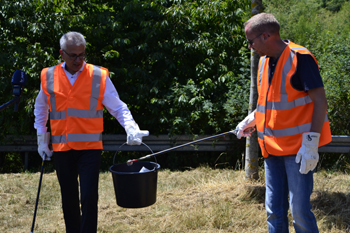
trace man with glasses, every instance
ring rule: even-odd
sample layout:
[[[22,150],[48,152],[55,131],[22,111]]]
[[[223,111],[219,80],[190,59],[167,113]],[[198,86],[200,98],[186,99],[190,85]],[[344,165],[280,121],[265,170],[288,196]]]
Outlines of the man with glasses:
[[[261,56],[259,61],[257,82],[258,94],[257,108],[237,125],[238,137],[245,136],[250,136],[247,129],[256,125],[259,143],[264,160],[266,189],[265,204],[267,215],[268,229],[270,233],[287,233],[289,228],[288,211],[290,204],[295,232],[318,232],[316,219],[311,210],[310,198],[313,188],[313,173],[319,159],[318,148],[332,141],[329,123],[327,116],[327,102],[322,80],[320,75],[316,58],[304,47],[287,40],[281,40],[279,32],[281,26],[272,14],[261,13],[252,17],[244,24],[248,47],[253,49]]]
[[[43,69],[41,73],[41,87],[35,103],[34,110],[35,120],[34,127],[37,131],[38,152],[43,159],[49,160],[54,152],[54,163],[61,190],[63,213],[67,232],[78,233],[82,232],[87,233],[97,231],[98,206],[98,184],[101,155],[103,147],[102,143],[103,121],[103,105],[114,116],[125,129],[127,134],[127,145],[141,145],[142,137],[148,135],[148,131],[141,131],[132,116],[126,104],[120,100],[119,96],[113,84],[108,76],[108,69],[85,63],[85,52],[86,42],[83,35],[77,32],[68,32],[60,38],[60,54],[64,62],[55,66]],[[47,130],[46,124],[48,119],[48,112],[50,116],[51,137],[53,152],[49,149],[50,134]]]

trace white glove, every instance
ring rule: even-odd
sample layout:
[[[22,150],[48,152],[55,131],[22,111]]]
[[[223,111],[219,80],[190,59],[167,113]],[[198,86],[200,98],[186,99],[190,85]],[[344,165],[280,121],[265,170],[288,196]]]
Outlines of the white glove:
[[[255,131],[253,130],[246,130],[246,129],[254,127],[256,124],[255,115],[255,111],[251,112],[246,118],[237,125],[236,130],[238,131],[236,135],[239,140],[242,136],[246,137],[251,136],[251,132]]]
[[[127,134],[127,144],[130,145],[141,145],[142,141],[142,137],[147,136],[149,135],[149,131],[145,130],[140,131],[138,124],[135,122],[130,122],[125,126],[125,130]]]
[[[53,152],[50,150],[48,146],[50,141],[50,133],[48,132],[44,133],[37,133],[37,137],[38,151],[39,155],[43,158],[44,158],[44,153],[46,154],[45,159],[45,160],[50,161]]]
[[[320,133],[313,132],[309,132],[307,133],[303,133],[302,138],[303,136],[302,145],[297,154],[295,162],[298,163],[301,161],[300,170],[299,170],[301,174],[306,174],[310,171],[314,170],[316,167],[319,159],[318,148],[319,143]]]

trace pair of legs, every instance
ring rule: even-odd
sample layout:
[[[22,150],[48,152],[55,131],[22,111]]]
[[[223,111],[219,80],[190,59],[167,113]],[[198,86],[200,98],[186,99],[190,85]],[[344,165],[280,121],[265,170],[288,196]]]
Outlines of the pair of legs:
[[[291,212],[293,219],[293,225],[296,233],[313,232],[319,232],[318,229],[316,219],[311,210],[310,196],[311,196],[313,189],[313,170],[306,174],[299,173],[300,165],[295,162],[295,156],[270,156],[264,161],[265,165],[265,173],[266,191],[265,204],[267,212],[267,220],[269,233],[284,233],[288,232],[288,210],[290,204]]]
[[[57,175],[61,190],[62,204],[63,211],[66,228],[66,233],[97,233],[98,205],[98,190],[99,172],[101,157],[101,150],[69,150],[71,151],[58,152],[54,152],[54,162]],[[80,185],[80,198],[79,195],[79,183]]]

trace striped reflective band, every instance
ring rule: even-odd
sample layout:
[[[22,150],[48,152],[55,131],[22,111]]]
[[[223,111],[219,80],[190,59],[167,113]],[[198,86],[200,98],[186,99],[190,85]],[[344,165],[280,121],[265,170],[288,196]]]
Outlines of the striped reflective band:
[[[94,111],[92,110],[87,110],[75,109],[69,108],[68,111],[68,116],[70,117],[74,117],[91,118],[102,118],[103,116],[103,110]]]
[[[56,135],[51,135],[52,144],[53,143],[67,143],[66,135],[60,135],[54,136]]]
[[[54,89],[54,74],[55,66],[51,67],[49,67],[46,74],[46,80],[47,90],[50,95],[50,100],[52,111],[53,109],[56,113],[56,105]]]
[[[263,74],[264,66],[265,66],[266,56],[265,56],[261,58],[260,68],[259,77],[258,76],[259,80],[259,89],[260,91],[261,82]]]
[[[73,134],[68,134],[68,141],[72,142],[76,142],[83,141],[85,142],[90,141],[88,142],[97,141],[102,141],[102,134],[100,133],[94,133],[86,134],[80,133],[77,133]]]
[[[291,48],[291,50],[296,51],[308,51],[309,53],[309,50],[303,47],[297,47],[295,48]]]
[[[300,98],[299,98],[289,102],[272,102],[268,101],[266,104],[266,109],[279,110],[287,110],[300,106],[313,102],[309,96],[305,96]],[[265,113],[265,107],[262,105],[257,105],[257,111],[261,113]]]
[[[50,119],[55,120],[64,119],[68,116],[70,117],[93,118],[103,118],[103,110],[96,110],[97,106],[100,89],[101,81],[101,70],[98,66],[93,66],[93,77],[91,93],[90,100],[90,110],[85,110],[72,108],[68,108],[68,114],[64,111],[56,111],[56,103],[54,89],[54,72],[55,66],[48,68],[46,76],[47,82],[47,90],[50,95],[50,100],[52,112],[51,110],[50,115]]]
[[[280,97],[280,101],[285,103],[288,102],[287,98],[287,94],[285,86],[286,86],[286,84],[287,76],[292,67],[293,61],[295,54],[294,52],[290,52],[289,56],[288,56],[287,60],[284,65],[282,71],[282,76],[281,81],[280,92],[281,96]]]
[[[99,95],[101,82],[101,70],[99,67],[95,66],[93,66],[93,74],[92,87],[90,101],[90,110],[94,110],[96,111]]]
[[[50,118],[51,120],[66,119],[66,111],[51,111],[50,114]]]
[[[277,129],[273,130],[268,128],[265,129],[265,135],[268,136],[279,137],[296,135],[300,133],[306,132],[310,130],[311,126],[311,123],[305,123],[307,124],[299,125],[294,127],[283,129]]]
[[[257,107],[256,111],[260,113],[264,113],[265,115],[265,106],[261,105],[257,105]]]
[[[89,142],[98,141],[102,141],[102,135],[101,133],[97,133],[85,134],[81,133],[79,134],[68,134],[68,141],[71,142]],[[56,136],[52,135],[52,143],[67,143],[67,140],[66,135],[58,135]]]
[[[260,131],[258,131],[258,138],[263,139],[264,139],[264,135],[267,136],[276,137],[280,137],[296,135],[302,133],[309,131],[310,131],[311,127],[311,123],[305,123],[307,124],[299,125],[294,127],[283,129],[275,129],[265,128],[265,133]],[[328,115],[326,114],[324,122],[327,122],[328,120]]]

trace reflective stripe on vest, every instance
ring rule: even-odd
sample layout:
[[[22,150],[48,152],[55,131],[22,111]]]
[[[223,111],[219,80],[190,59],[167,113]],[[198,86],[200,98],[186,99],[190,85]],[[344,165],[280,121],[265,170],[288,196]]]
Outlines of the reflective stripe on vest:
[[[264,139],[264,135],[269,136],[281,137],[286,136],[290,136],[298,134],[309,131],[311,127],[311,123],[309,123],[305,124],[299,125],[295,127],[291,127],[286,129],[278,129],[272,130],[274,129],[265,128],[265,133],[258,131],[258,136],[260,139]],[[323,122],[327,122],[328,120],[328,116],[326,113],[325,121]]]
[[[90,134],[68,134],[68,141],[72,142],[76,142],[87,141],[87,142],[100,141],[102,140],[102,133],[94,133]],[[60,135],[56,136],[52,136],[52,143],[67,143],[66,136],[67,135]]]
[[[264,98],[259,98],[256,111],[259,119],[257,123],[258,135],[259,143],[261,147],[264,157],[268,156],[266,149],[266,147],[270,148],[276,155],[296,154],[298,148],[300,148],[301,142],[301,137],[297,137],[298,134],[310,131],[312,114],[304,113],[308,116],[303,117],[303,123],[297,122],[290,119],[295,119],[295,116],[300,116],[301,113],[298,107],[303,107],[313,102],[308,94],[296,94],[299,92],[290,86],[287,93],[286,84],[290,81],[294,61],[294,73],[296,69],[296,53],[303,53],[313,55],[305,48],[290,42],[287,49],[290,48],[289,54],[285,54],[286,49],[282,54],[279,62],[284,62],[283,64],[279,63],[284,67],[279,67],[278,72],[276,66],[276,72],[273,78],[277,78],[280,83],[279,90],[276,90],[278,85],[274,87],[273,92],[268,92],[273,81],[267,85],[266,84],[268,77],[268,65],[269,59],[265,56],[260,58],[258,74],[258,88],[259,96],[262,94]],[[279,127],[284,126],[284,128],[275,128],[267,127],[267,120],[269,124],[274,127],[277,123],[271,114],[276,114],[286,112],[291,114],[289,119],[287,124],[283,123],[278,124]],[[321,133],[320,146],[330,142],[331,138],[327,113],[324,122],[324,128]],[[300,141],[300,145],[285,146],[289,148],[282,148],[283,146],[278,144],[281,137],[284,137],[283,140],[291,140],[292,143],[296,143]],[[266,137],[270,137],[269,143],[273,143],[270,145],[265,145]],[[292,92],[295,99],[291,99],[288,93]],[[277,101],[268,101],[270,95],[271,99]],[[262,82],[264,82],[264,91],[262,88]],[[286,143],[281,141],[281,145]],[[289,152],[284,154],[284,150]],[[279,82],[275,81],[275,85]],[[267,118],[266,114],[270,114]],[[259,93],[262,91],[265,93]]]
[[[84,71],[84,76],[90,75],[90,69],[92,69],[92,75],[88,81],[92,84],[91,89],[90,98],[85,101],[89,103],[89,109],[73,108],[71,102],[69,104],[69,94],[63,94],[67,96],[67,103],[66,110],[63,110],[61,105],[61,111],[57,111],[57,106],[55,94],[55,70],[57,71],[56,78],[66,78],[64,77],[59,77],[59,74],[63,75],[64,71],[57,70],[61,69],[60,65],[47,68],[46,75],[47,76],[43,77],[46,81],[46,90],[50,97],[50,118],[52,131],[52,144],[53,142],[54,151],[62,151],[70,149],[102,149],[103,114],[102,99],[100,95],[102,76],[102,69],[104,74],[108,74],[108,70],[87,63],[81,75]],[[78,130],[85,126],[71,124],[80,120],[84,122],[89,119],[93,120],[87,122],[96,123],[97,127],[95,127],[93,131],[88,132],[84,132],[84,130]],[[61,130],[54,129],[54,122],[61,122],[57,124],[63,129],[61,120],[63,120],[67,129]],[[66,134],[58,135],[53,132],[64,132]],[[105,88],[105,80],[102,87]],[[72,125],[75,130],[71,130]],[[73,106],[77,108],[82,106]],[[73,121],[68,119],[76,119]],[[85,88],[85,95],[87,94]]]

